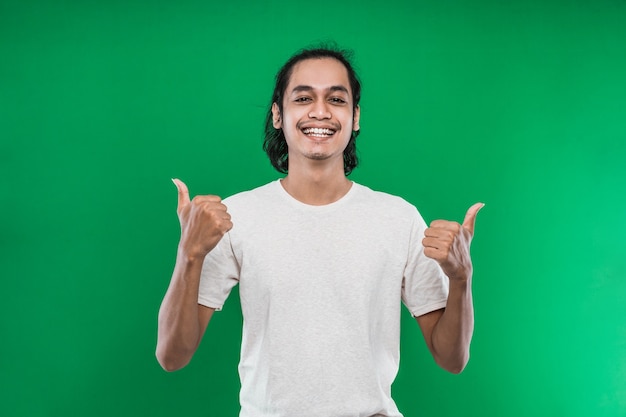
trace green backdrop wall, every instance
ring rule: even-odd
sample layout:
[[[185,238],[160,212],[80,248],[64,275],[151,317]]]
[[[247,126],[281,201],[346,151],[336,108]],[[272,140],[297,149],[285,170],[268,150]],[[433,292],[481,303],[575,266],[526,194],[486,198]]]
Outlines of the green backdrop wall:
[[[475,200],[487,203],[478,218],[474,243],[476,328],[470,363],[462,375],[448,375],[432,363],[415,322],[404,311],[401,368],[393,393],[405,416],[626,416],[626,186],[626,3],[622,0],[572,1],[323,1],[308,3],[273,1],[0,1],[0,255],[2,275],[0,310],[0,414],[4,416],[160,416],[183,415],[228,416],[238,414],[237,362],[242,320],[236,291],[214,321],[190,366],[171,375],[161,370],[154,357],[157,312],[173,267],[179,230],[175,212],[176,192],[170,177],[186,180],[192,193],[228,195],[278,178],[261,150],[263,120],[277,69],[297,48],[330,38],[354,50],[363,83],[362,130],[358,145],[362,162],[351,178],[370,187],[400,195],[416,205],[428,221],[438,218],[460,220]]]

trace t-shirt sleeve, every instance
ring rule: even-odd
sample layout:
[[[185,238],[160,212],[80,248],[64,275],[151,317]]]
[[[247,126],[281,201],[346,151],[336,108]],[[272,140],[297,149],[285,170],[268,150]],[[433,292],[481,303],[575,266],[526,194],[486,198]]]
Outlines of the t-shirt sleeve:
[[[198,303],[205,306],[221,310],[232,289],[239,282],[239,274],[240,268],[231,246],[230,233],[226,233],[215,248],[205,257],[201,274],[199,290]]]
[[[426,227],[426,223],[416,209],[411,230],[407,265],[405,270],[402,288],[402,300],[412,315],[416,317],[445,307],[447,302],[449,287],[449,281],[436,261],[425,256],[422,241]]]

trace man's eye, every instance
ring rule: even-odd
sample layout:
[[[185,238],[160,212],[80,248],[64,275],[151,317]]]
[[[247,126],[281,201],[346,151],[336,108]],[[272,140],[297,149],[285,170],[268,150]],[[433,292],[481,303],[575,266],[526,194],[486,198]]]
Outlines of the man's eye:
[[[309,97],[299,97],[295,99],[295,102],[307,102],[311,100]]]
[[[332,103],[343,104],[347,102],[343,99],[339,97],[333,97],[329,99]]]

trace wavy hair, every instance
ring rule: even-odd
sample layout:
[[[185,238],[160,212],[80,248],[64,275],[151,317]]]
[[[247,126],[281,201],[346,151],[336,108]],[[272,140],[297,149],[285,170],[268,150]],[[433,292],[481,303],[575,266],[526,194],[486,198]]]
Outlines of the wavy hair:
[[[353,98],[353,113],[355,112],[360,100],[361,92],[361,85],[358,77],[351,63],[352,51],[339,49],[334,46],[325,45],[309,49],[302,49],[290,58],[277,73],[275,86],[265,122],[265,136],[263,147],[268,156],[273,167],[281,173],[288,173],[288,149],[283,130],[274,128],[273,123],[272,104],[276,102],[281,114],[283,113],[283,102],[284,94],[295,66],[299,62],[310,59],[331,58],[338,60],[344,65],[347,71]],[[358,160],[356,148],[356,139],[360,132],[354,130],[343,154],[345,176],[349,175],[358,164]]]

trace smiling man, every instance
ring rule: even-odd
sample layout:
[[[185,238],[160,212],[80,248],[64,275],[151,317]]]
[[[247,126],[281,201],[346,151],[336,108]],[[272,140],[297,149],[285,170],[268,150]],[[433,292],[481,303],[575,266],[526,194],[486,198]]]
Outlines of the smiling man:
[[[401,303],[414,315],[435,361],[449,372],[460,373],[468,361],[473,327],[473,311],[471,290],[472,268],[469,250],[480,202],[470,207],[462,224],[443,220],[434,221],[428,228],[415,207],[398,197],[375,191],[349,180],[347,176],[357,166],[356,141],[360,127],[360,83],[345,52],[322,48],[305,50],[292,57],[279,71],[267,119],[264,147],[274,167],[287,176],[256,189],[236,194],[223,201],[218,196],[196,196],[191,200],[184,182],[176,180],[181,235],[175,269],[159,313],[157,359],[168,372],[186,366],[196,350],[214,311],[221,309],[233,286],[239,284],[244,323],[239,371],[241,379],[241,417],[277,416],[322,417],[357,416],[402,416],[391,396],[391,385],[398,371]]]

